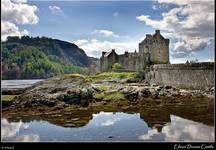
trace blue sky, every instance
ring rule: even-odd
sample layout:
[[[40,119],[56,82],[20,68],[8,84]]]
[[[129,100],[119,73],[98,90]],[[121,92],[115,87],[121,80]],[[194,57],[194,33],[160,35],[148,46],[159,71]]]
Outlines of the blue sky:
[[[170,48],[170,59],[171,63],[185,62],[187,60],[199,59],[201,61],[205,61],[214,60],[213,31],[211,35],[212,26],[206,28],[210,28],[209,32],[204,32],[200,30],[195,31],[196,27],[193,22],[199,21],[193,12],[187,7],[187,3],[183,4],[179,2],[170,2],[167,0],[160,0],[165,2],[153,1],[102,1],[39,1],[33,0],[20,4],[23,5],[30,5],[29,10],[33,5],[37,7],[37,10],[32,11],[32,16],[25,17],[28,14],[19,13],[29,21],[24,22],[23,20],[19,22],[15,19],[14,20],[3,17],[3,23],[7,21],[14,24],[17,28],[17,32],[21,35],[27,32],[28,35],[33,36],[43,36],[55,38],[71,42],[76,44],[85,50],[88,55],[96,57],[100,57],[103,50],[107,51],[112,48],[116,49],[118,53],[123,53],[125,50],[133,52],[136,48],[138,51],[138,43],[145,38],[145,34],[153,34],[155,29],[160,29],[163,36],[171,39]],[[190,28],[194,35],[187,33],[186,26],[182,25],[184,23],[191,24]],[[199,6],[196,4],[192,4],[192,10]],[[212,10],[210,10],[206,16],[211,16]],[[179,24],[174,23],[177,17]],[[200,25],[206,27],[205,20],[204,23]],[[183,8],[187,12],[183,15]],[[183,27],[177,28],[180,23]],[[7,10],[3,11],[6,16]],[[33,24],[31,20],[36,20]],[[177,13],[171,10],[177,10]],[[202,8],[206,10],[210,8]],[[12,1],[10,0],[2,0],[5,1]],[[181,11],[177,8],[182,8]],[[211,19],[209,20],[211,26]],[[170,19],[174,21],[169,21]]]
[[[25,26],[21,25],[20,28],[29,30],[32,36],[48,36],[58,38],[69,41],[78,39],[83,38],[95,38],[98,36],[91,33],[98,29],[105,29],[110,30],[123,36],[130,36],[130,38],[139,38],[143,36],[147,33],[151,33],[155,31],[150,27],[144,26],[142,22],[139,22],[136,18],[137,15],[142,14],[145,10],[146,14],[158,14],[150,7],[153,2],[147,1],[149,2],[91,2],[93,1],[87,2],[57,1],[53,2],[47,1],[34,1],[28,3],[38,6],[39,10],[37,14],[39,18],[38,24],[34,26],[30,25]],[[65,17],[60,14],[54,14],[50,11],[49,6],[59,6],[63,12]],[[112,38],[108,38],[108,40],[117,40]],[[125,39],[118,38],[120,41]],[[104,39],[103,36],[99,38]],[[160,15],[156,16],[160,18]]]

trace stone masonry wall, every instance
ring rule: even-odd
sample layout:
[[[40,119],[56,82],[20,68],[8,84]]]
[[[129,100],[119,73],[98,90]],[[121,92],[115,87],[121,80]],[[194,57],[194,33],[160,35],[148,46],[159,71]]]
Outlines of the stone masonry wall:
[[[145,77],[151,84],[155,83],[161,85],[168,85],[173,86],[178,88],[193,89],[204,89],[214,87],[214,63],[212,62],[207,62],[205,63],[184,64],[164,64],[154,65],[150,67],[150,72],[146,73]]]

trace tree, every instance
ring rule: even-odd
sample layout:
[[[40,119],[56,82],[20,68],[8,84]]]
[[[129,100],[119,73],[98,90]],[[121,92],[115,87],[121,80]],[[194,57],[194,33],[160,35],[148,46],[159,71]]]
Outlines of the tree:
[[[117,63],[115,63],[112,65],[112,69],[121,69],[122,68],[121,64]]]

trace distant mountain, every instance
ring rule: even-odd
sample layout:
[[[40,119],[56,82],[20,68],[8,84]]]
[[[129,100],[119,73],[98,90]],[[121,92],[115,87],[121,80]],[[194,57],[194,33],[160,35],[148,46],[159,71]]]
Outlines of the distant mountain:
[[[83,68],[88,68],[89,66],[97,64],[98,59],[96,58],[88,57],[85,52],[76,45],[72,43],[67,42],[56,39],[53,39],[45,37],[35,37],[35,38],[27,36],[20,37],[22,38],[16,37],[8,37],[7,41],[2,42],[2,79],[28,79],[43,78],[47,78],[56,75],[66,73],[82,73]]]

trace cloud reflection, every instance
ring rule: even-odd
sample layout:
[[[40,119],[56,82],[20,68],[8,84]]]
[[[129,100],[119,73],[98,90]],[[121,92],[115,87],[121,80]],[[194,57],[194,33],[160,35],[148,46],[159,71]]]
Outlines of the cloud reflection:
[[[40,141],[40,139],[38,135],[36,134],[21,135],[17,135],[21,129],[28,129],[29,127],[29,125],[25,124],[24,123],[20,121],[19,122],[15,122],[9,123],[7,119],[3,118],[2,120],[1,118],[1,135],[2,141],[11,141],[28,142],[33,142]]]
[[[163,127],[162,132],[159,132],[155,129],[149,129],[148,133],[139,136],[138,139],[142,140],[153,141],[169,141],[173,142],[180,141],[214,141],[214,136],[215,138],[214,131],[214,127],[208,126],[201,123],[196,122],[185,119],[172,115],[171,116],[171,123],[168,123]]]

